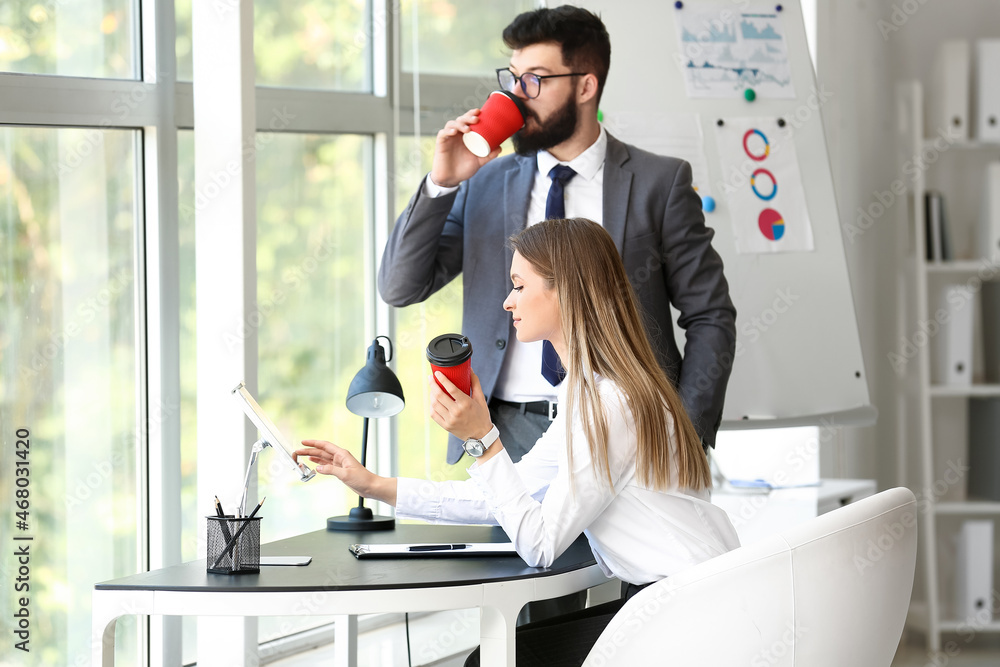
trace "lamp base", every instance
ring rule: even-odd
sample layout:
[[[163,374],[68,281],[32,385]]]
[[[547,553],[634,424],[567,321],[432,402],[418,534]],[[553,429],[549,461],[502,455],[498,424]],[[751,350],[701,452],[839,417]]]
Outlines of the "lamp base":
[[[327,519],[327,530],[345,532],[390,530],[394,529],[395,521],[393,517],[374,516],[370,508],[364,507],[355,507],[350,510],[349,515],[336,516]]]

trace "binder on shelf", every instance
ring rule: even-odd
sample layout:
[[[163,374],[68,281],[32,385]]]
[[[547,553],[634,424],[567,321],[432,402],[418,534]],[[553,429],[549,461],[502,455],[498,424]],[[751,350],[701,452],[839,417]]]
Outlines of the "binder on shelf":
[[[939,328],[936,333],[928,333],[928,343],[931,347],[931,369],[932,383],[940,385],[966,386],[971,384],[975,302],[977,297],[966,285],[944,285],[937,294],[938,303],[932,304],[932,318]]]
[[[985,382],[989,384],[1000,384],[1000,283],[992,281],[985,281],[982,285],[980,298]]]
[[[993,554],[993,521],[976,519],[963,522],[958,538],[956,558],[956,610],[959,621],[981,625],[992,622]]]
[[[965,40],[946,40],[940,44],[936,53],[932,74],[932,89],[929,97],[930,103],[928,118],[930,125],[927,129],[926,136],[935,136],[942,130],[959,140],[968,139],[969,135],[970,84],[971,78],[971,50],[969,42]]]
[[[935,262],[951,260],[951,243],[944,211],[943,197],[939,192],[927,191],[925,195],[926,252],[926,260]]]
[[[1000,502],[1000,398],[969,398],[969,412],[968,443],[969,459],[967,463],[970,469],[966,480],[967,486],[967,497],[972,500]]]
[[[976,41],[976,122],[975,137],[982,141],[1000,141],[1000,39],[989,39]]]
[[[991,262],[996,263],[1000,262],[1000,162],[992,162],[986,165],[984,177],[982,202],[979,226],[979,235],[980,255]]]

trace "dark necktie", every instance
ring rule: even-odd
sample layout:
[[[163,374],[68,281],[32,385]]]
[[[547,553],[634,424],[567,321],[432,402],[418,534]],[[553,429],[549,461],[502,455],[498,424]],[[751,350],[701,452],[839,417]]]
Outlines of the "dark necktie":
[[[552,182],[547,197],[545,219],[565,218],[565,208],[564,187],[577,173],[568,166],[558,164],[550,170],[548,175]],[[543,344],[542,363],[541,374],[553,386],[558,385],[565,376],[565,371],[556,352],[550,342],[546,340]]]

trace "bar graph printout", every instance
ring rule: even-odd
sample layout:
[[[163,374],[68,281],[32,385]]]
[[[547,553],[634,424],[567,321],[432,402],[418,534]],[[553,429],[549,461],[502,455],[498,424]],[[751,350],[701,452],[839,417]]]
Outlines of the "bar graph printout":
[[[713,3],[694,7],[685,6],[675,12],[680,48],[678,59],[684,78],[688,96],[694,98],[723,98],[742,97],[746,89],[752,89],[759,97],[791,99],[795,97],[783,22],[773,5],[762,5],[759,11],[737,9],[730,3]]]

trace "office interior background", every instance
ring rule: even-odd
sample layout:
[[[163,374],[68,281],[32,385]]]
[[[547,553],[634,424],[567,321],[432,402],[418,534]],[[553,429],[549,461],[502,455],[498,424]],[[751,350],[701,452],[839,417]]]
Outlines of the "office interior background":
[[[0,7],[0,427],[4,545],[21,530],[36,535],[30,573],[35,644],[28,663],[10,640],[0,645],[0,664],[87,664],[91,652],[90,591],[97,582],[198,557],[206,496],[232,494],[213,485],[215,470],[198,463],[214,443],[199,440],[199,405],[200,376],[212,361],[196,356],[199,305],[223,304],[233,296],[196,275],[196,220],[208,201],[224,196],[241,171],[221,169],[195,188],[196,115],[198,75],[234,54],[214,52],[211,36],[192,37],[193,0],[6,0]],[[375,334],[390,334],[407,407],[394,421],[377,425],[372,467],[384,473],[441,479],[464,479],[464,467],[444,464],[445,434],[427,419],[424,345],[434,334],[461,329],[461,279],[422,304],[394,311],[378,300],[374,273],[388,229],[429,167],[434,135],[445,121],[478,104],[496,86],[493,71],[507,62],[499,31],[515,14],[539,5],[534,0],[302,0],[292,3],[256,0],[253,14],[256,126],[255,190],[257,307],[228,334],[233,345],[255,340],[258,398],[292,438],[321,437],[359,449],[361,422],[344,407],[345,392]],[[919,79],[930,98],[935,47],[944,40],[1000,38],[1000,3],[995,0],[808,0],[802,3],[820,92],[827,92],[822,112],[872,400],[880,415],[875,426],[840,429],[821,440],[821,476],[876,479],[879,490],[905,484],[921,495],[920,481],[908,472],[921,455],[918,433],[900,407],[907,388],[891,361],[903,352],[900,331],[918,331],[900,307],[908,269],[899,248],[908,222],[905,197],[884,198],[897,182],[913,187],[897,156],[897,83]],[[358,500],[330,479],[302,485],[266,455],[260,463],[257,496],[269,498],[264,542],[323,528],[326,516],[344,513]],[[155,647],[163,627],[130,618],[119,633],[118,664],[159,664]],[[259,641],[276,647],[288,636],[329,625],[327,618],[261,618]],[[967,174],[962,196],[980,197],[983,156],[962,162],[959,148],[936,154],[932,168]],[[16,522],[15,440],[30,437],[30,505],[23,529]],[[651,0],[576,3],[608,13],[640,15]],[[183,620],[184,664],[195,661],[196,623]],[[994,627],[963,647],[1000,652]],[[17,573],[17,563],[6,547],[0,565],[6,582]],[[943,407],[943,422],[964,410],[957,399]],[[236,242],[209,250],[218,257],[242,251]],[[214,11],[231,11],[237,0],[213,0]],[[623,82],[613,57],[608,89]],[[801,388],[824,381],[804,369]],[[245,460],[231,460],[232,472],[242,479]],[[15,593],[6,590],[3,605],[9,610]],[[998,149],[981,153],[996,161]]]

